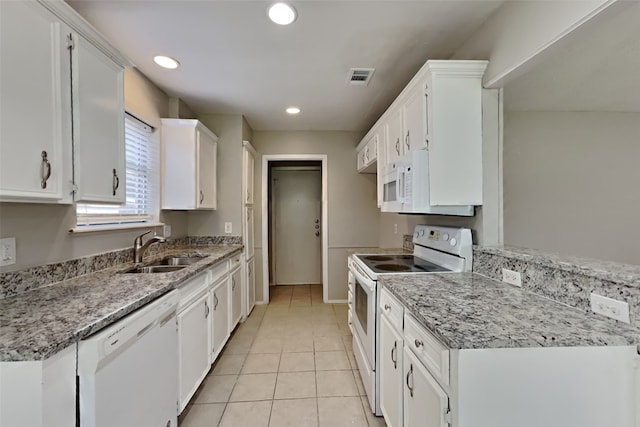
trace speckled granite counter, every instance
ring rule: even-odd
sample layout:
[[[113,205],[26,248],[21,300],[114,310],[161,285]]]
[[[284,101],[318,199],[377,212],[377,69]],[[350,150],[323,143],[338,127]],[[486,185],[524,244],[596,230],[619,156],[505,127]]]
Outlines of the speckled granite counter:
[[[445,273],[438,274],[384,275],[379,278],[382,284],[403,303],[415,318],[451,349],[462,349],[569,346],[634,345],[640,344],[640,329],[576,309],[535,294],[473,273]]]
[[[147,259],[145,263],[169,255],[206,255],[202,260],[179,271],[157,274],[118,274],[124,270],[134,265],[129,263],[71,279],[0,300],[0,361],[16,361],[43,360],[72,344],[98,331],[171,290],[208,267],[241,252],[242,246],[213,246],[171,250]]]

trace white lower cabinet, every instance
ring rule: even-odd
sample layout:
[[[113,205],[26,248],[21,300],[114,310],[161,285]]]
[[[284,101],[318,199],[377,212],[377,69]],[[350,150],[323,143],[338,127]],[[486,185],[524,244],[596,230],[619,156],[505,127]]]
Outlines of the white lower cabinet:
[[[209,370],[210,366],[209,356],[210,338],[211,295],[205,284],[205,288],[196,289],[196,294],[186,306],[179,309],[177,317],[178,325],[179,359],[179,412],[184,409]]]
[[[396,331],[396,329],[387,318],[383,315],[380,323],[381,327],[380,336],[380,355],[381,359],[380,368],[381,372],[380,381],[380,405],[387,427],[399,427],[403,426],[403,356],[404,351],[402,334]]]
[[[245,288],[247,291],[248,295],[247,299],[246,316],[250,314],[255,305],[256,301],[255,292],[255,258],[250,258],[252,259],[247,260],[246,265],[247,270],[246,277],[247,283]]]
[[[242,269],[238,268],[230,274],[231,300],[230,322],[229,329],[232,331],[239,322],[242,315],[242,283],[241,270]]]
[[[229,325],[229,286],[230,279],[225,278],[215,283],[211,292],[213,308],[213,314],[212,319],[213,325],[212,330],[213,334],[211,352],[212,356],[210,360],[214,361],[221,351],[230,334]]]
[[[404,426],[409,427],[417,426],[432,427],[447,427],[451,419],[449,408],[449,400],[447,395],[429,372],[413,353],[409,347],[405,347],[403,364],[405,373],[404,402]]]

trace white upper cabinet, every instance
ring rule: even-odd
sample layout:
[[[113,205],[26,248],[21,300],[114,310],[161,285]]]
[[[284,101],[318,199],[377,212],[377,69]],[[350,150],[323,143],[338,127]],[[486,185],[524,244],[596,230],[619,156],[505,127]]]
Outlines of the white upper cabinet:
[[[71,201],[70,174],[64,174],[71,167],[70,150],[71,133],[70,124],[70,72],[66,40],[66,27],[53,14],[34,3],[18,1],[0,1],[0,86],[2,90],[0,110],[0,145],[2,153],[0,157],[0,196],[1,200],[22,199],[31,199],[50,202]]]
[[[357,148],[357,170],[361,173],[376,173],[376,169],[378,156],[378,150],[380,133],[378,127],[369,133],[369,134]]]
[[[403,134],[402,145],[405,153],[426,147],[427,119],[427,113],[425,110],[425,98],[423,94],[420,90],[414,90],[409,95],[402,108],[403,128]]]
[[[216,176],[217,148],[217,136],[196,119],[162,119],[162,129],[161,133],[163,173],[162,182],[162,209],[190,210],[201,209],[216,209],[217,204],[216,197],[217,180]]]
[[[384,125],[386,134],[386,139],[387,143],[386,148],[386,163],[391,164],[400,160],[404,153],[403,137],[402,108],[396,108],[391,110],[384,121]]]
[[[126,175],[125,162],[124,113],[124,91],[123,68],[114,62],[83,38],[75,34],[69,34],[72,57],[73,146],[74,168],[74,180],[77,188],[75,202],[124,203]]]
[[[253,152],[249,148],[245,147],[243,149],[243,169],[244,175],[243,179],[244,189],[244,204],[254,204],[254,178],[255,160]]]
[[[2,148],[0,164],[0,200],[57,203],[85,202],[123,203],[125,198],[125,181],[123,67],[129,63],[64,2],[38,2],[25,0],[0,2],[1,29],[0,74],[2,92],[0,114],[0,141]]]

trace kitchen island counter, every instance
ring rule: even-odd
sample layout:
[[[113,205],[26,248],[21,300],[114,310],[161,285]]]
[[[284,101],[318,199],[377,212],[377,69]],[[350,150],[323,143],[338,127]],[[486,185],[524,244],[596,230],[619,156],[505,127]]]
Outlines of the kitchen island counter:
[[[414,318],[437,337],[450,349],[508,348],[529,347],[616,346],[640,345],[640,330],[629,325],[569,306],[507,284],[490,279],[476,273],[430,273],[432,274],[382,275],[379,279],[383,286],[399,299]]]
[[[111,324],[169,291],[178,287],[185,281],[211,266],[240,253],[243,247],[239,245],[227,246],[203,246],[172,249],[147,260],[146,264],[167,256],[203,256],[203,259],[181,270],[167,273],[122,273],[133,266],[132,262],[70,279],[0,300],[0,361],[25,361],[44,360],[61,350]]]

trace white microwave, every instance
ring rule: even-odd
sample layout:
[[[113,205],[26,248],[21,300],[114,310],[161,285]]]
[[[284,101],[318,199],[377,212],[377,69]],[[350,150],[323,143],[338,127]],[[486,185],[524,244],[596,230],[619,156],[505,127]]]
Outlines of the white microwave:
[[[425,149],[411,151],[399,161],[388,165],[383,172],[383,199],[381,207],[382,212],[434,214],[462,216],[474,216],[474,207],[466,205],[454,206],[430,206],[429,187],[429,152]]]

